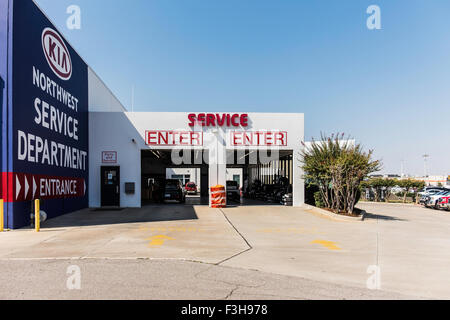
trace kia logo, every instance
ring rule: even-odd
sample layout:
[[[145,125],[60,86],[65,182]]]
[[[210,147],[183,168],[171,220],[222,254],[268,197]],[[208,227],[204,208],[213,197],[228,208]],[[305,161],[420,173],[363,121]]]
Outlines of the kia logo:
[[[42,45],[45,57],[49,65],[53,71],[60,79],[65,80],[70,80],[72,73],[72,63],[70,55],[68,50],[61,36],[54,30],[50,28],[45,28],[42,33]]]

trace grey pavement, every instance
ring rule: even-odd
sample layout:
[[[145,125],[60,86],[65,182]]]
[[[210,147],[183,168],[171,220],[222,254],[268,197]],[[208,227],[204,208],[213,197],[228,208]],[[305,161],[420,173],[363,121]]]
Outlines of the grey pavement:
[[[0,263],[1,267],[0,280],[4,284],[0,290],[0,298],[125,299],[321,299],[355,299],[450,298],[450,237],[448,233],[450,225],[450,213],[413,206],[360,203],[360,207],[369,211],[366,221],[341,221],[322,215],[315,209],[255,205],[218,210],[198,205],[164,205],[114,211],[85,210],[53,219],[44,223],[39,234],[29,228],[0,233]],[[67,266],[74,264],[81,268],[82,290],[68,290],[65,286]],[[380,290],[367,290],[367,281],[374,275],[369,272],[374,265],[380,268]]]
[[[300,299],[406,299],[410,297],[379,291],[373,291],[298,278],[236,268],[232,268],[193,262],[172,260],[124,260],[120,259],[112,260],[86,259],[82,260],[30,260],[0,261],[2,287],[0,291],[0,299],[131,299],[135,300],[146,299],[169,300],[191,299],[198,300],[231,300]],[[80,289],[69,290],[67,286],[67,268],[74,265],[80,267]]]

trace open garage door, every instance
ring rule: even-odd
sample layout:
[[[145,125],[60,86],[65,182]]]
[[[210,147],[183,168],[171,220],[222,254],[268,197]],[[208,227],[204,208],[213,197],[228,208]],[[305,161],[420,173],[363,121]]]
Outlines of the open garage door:
[[[279,150],[273,156],[269,150],[236,150],[227,150],[227,198],[231,204],[252,205],[250,204],[274,204],[291,206],[293,194],[293,150]],[[239,188],[242,193],[239,195]],[[235,189],[238,185],[238,190]]]
[[[165,198],[166,193],[165,189],[168,181],[178,180],[183,189],[183,192],[186,198],[186,203],[191,204],[208,204],[208,166],[207,162],[208,158],[208,151],[204,150],[194,150],[184,151],[192,153],[186,158],[191,160],[177,165],[172,158],[172,149],[151,149],[151,150],[141,150],[141,206],[156,203],[167,203],[171,201]],[[194,182],[198,191],[194,193],[185,189],[188,182]]]

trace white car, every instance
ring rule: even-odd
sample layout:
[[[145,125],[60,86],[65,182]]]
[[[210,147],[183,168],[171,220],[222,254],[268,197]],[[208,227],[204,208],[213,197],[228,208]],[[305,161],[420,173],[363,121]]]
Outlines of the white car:
[[[442,197],[450,195],[450,191],[443,191],[433,195],[427,196],[425,204],[426,207],[430,207],[437,208],[438,202],[438,200]]]
[[[401,187],[397,186],[391,188],[391,193],[394,194],[400,193],[404,192],[405,189]]]
[[[439,194],[442,192],[446,191],[450,191],[446,189],[437,187],[427,187],[422,191],[417,194],[420,196],[420,203],[425,204],[427,203],[429,199],[428,198],[435,195]]]

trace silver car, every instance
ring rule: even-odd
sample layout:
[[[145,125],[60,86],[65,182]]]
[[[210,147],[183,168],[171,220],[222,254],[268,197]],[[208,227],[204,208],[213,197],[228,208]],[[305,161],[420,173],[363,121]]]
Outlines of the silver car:
[[[438,207],[438,203],[440,198],[450,195],[450,191],[443,191],[441,192],[431,196],[428,196],[425,205],[427,207],[431,207],[437,209]]]

